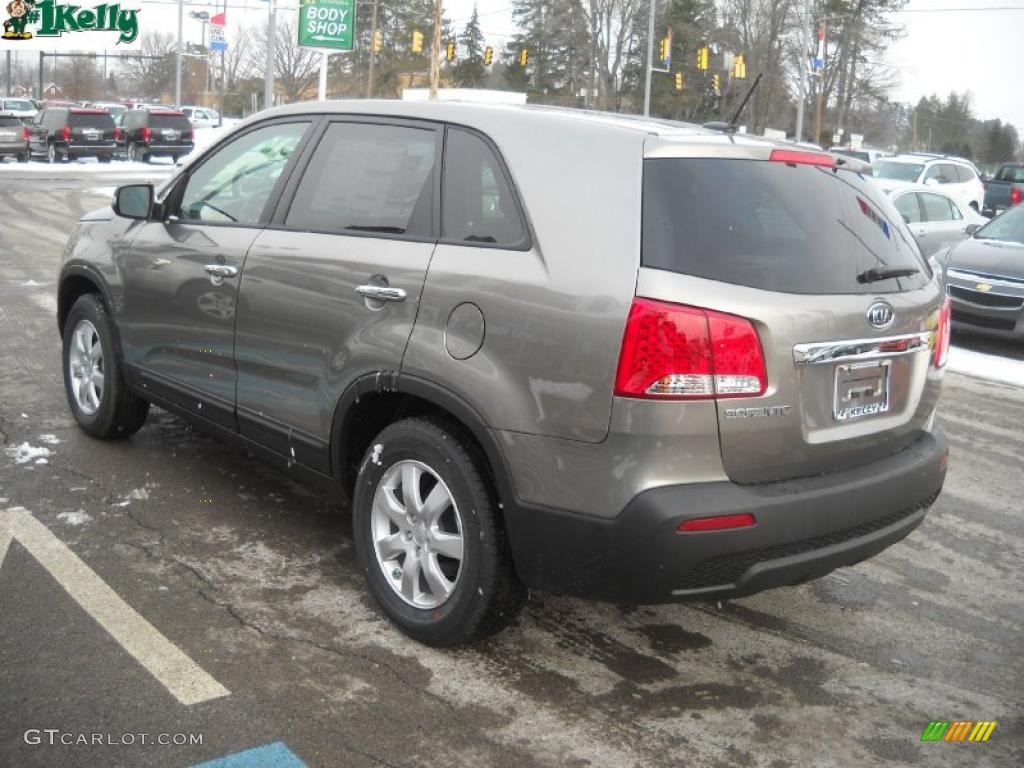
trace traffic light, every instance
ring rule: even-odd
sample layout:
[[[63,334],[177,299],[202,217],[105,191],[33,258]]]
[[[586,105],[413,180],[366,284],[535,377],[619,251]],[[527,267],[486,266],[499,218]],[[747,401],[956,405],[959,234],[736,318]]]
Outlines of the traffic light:
[[[675,90],[683,90],[685,81],[683,72],[676,72],[675,75]]]
[[[493,47],[487,46],[484,51],[483,61],[486,66],[491,66],[493,59]]]
[[[450,62],[454,61],[456,57],[456,45],[453,41],[448,41],[446,48],[446,60]]]
[[[521,67],[525,69],[528,63],[529,59],[529,52],[527,48],[522,48],[519,55],[519,63]]]
[[[664,37],[659,42],[659,59],[665,67],[670,66],[671,56],[671,37]]]
[[[422,50],[424,37],[422,32],[418,29],[413,31],[411,51],[415,53],[420,53]]]
[[[373,46],[373,52],[378,53],[382,50],[382,33],[379,29],[374,33]]]
[[[719,74],[716,73],[712,75],[712,89],[715,95],[721,95],[721,83]]]
[[[708,46],[704,45],[699,48],[697,52],[697,69],[705,71],[709,69],[709,65],[710,51]]]
[[[743,54],[737,54],[734,61],[733,72],[733,77],[737,79],[746,79],[746,71],[745,62]]]

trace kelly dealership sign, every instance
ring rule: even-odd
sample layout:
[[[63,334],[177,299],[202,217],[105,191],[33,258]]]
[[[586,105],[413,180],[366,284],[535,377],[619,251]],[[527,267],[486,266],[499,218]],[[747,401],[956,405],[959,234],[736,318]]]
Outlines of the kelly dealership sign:
[[[137,42],[139,37],[139,9],[132,3],[74,4],[57,2],[53,0],[10,0],[0,11],[3,29],[0,39],[0,50],[52,50],[61,48],[79,50],[99,50],[128,47]]]
[[[299,46],[340,51],[352,51],[354,43],[354,12],[355,0],[301,0],[299,8],[298,41]]]

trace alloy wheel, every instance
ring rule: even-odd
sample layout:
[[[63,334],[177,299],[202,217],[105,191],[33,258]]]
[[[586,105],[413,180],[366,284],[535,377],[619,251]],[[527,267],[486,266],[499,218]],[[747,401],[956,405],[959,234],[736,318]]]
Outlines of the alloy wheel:
[[[437,473],[424,463],[412,460],[402,460],[387,469],[378,484],[371,508],[370,531],[378,565],[385,580],[402,600],[415,608],[433,609],[443,604],[452,596],[462,570],[464,551],[462,520],[451,491]]]
[[[87,415],[93,415],[98,409],[102,399],[105,375],[104,358],[102,344],[96,329],[89,320],[81,320],[75,327],[68,353],[68,364],[71,382],[72,394],[79,408]]]

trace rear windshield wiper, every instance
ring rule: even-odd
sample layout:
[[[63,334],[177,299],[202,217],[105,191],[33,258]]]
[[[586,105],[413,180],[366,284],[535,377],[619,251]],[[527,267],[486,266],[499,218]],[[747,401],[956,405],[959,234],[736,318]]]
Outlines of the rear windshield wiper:
[[[920,269],[913,267],[901,267],[897,268],[879,267],[873,267],[861,273],[857,276],[858,283],[871,283],[893,278],[906,277],[919,273]]]

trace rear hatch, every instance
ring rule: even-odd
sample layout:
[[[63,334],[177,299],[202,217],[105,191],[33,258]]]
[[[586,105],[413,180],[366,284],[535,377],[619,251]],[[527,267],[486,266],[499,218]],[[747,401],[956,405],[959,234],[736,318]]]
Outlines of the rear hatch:
[[[152,145],[169,146],[191,146],[193,142],[192,135],[192,127],[187,117],[182,113],[150,113],[149,118],[149,125],[151,132],[151,137],[150,141]]]
[[[828,156],[792,151],[763,149],[765,159],[735,158],[648,157],[644,170],[642,252],[637,296],[708,309],[708,357],[716,399],[723,466],[736,482],[764,482],[828,472],[875,460],[907,447],[928,427],[940,386],[933,352],[944,301],[940,285],[893,205],[868,176],[836,167]]]
[[[115,126],[111,117],[107,112],[100,110],[71,110],[68,117],[68,126],[70,130],[70,144],[96,145],[112,144],[115,139]]]
[[[15,116],[0,115],[0,143],[5,145],[21,143],[25,141],[25,125]]]

